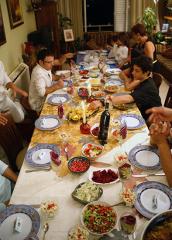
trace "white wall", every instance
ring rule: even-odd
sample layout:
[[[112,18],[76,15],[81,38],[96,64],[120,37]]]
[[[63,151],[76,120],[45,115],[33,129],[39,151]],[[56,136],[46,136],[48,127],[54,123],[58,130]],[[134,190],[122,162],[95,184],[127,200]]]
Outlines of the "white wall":
[[[9,73],[22,61],[22,59],[21,44],[26,41],[27,41],[27,35],[28,33],[36,30],[36,26],[34,12],[27,12],[26,0],[20,0],[20,5],[21,5],[24,23],[13,29],[11,29],[10,24],[6,0],[0,0],[0,3],[2,14],[4,24],[6,39],[6,43],[0,46],[0,60],[4,63],[6,71]]]

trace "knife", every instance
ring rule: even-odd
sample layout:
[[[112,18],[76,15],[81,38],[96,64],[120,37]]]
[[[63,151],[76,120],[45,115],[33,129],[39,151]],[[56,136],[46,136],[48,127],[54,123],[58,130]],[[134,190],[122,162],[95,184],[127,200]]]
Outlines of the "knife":
[[[25,172],[27,173],[32,172],[43,171],[47,171],[51,170],[51,167],[47,167],[49,168],[44,168],[30,169],[26,169]]]
[[[132,174],[132,177],[139,178],[143,177],[156,176],[165,176],[165,173],[154,173],[150,174]]]

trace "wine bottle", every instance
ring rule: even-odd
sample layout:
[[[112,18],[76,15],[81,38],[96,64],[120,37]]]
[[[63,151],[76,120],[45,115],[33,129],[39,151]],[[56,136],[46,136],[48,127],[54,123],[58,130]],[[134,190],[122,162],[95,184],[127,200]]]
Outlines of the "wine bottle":
[[[103,145],[107,143],[108,133],[109,126],[110,120],[109,105],[109,104],[107,101],[105,105],[105,109],[104,111],[101,115],[100,122],[100,129],[99,133],[98,138],[101,144]]]

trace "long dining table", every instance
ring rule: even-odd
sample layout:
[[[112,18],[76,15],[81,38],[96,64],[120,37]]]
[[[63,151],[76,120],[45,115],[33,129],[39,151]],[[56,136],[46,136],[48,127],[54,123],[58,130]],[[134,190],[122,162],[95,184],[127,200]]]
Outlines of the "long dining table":
[[[73,122],[64,117],[59,128],[49,131],[45,131],[35,128],[28,150],[30,149],[38,144],[46,143],[47,144],[56,144],[60,150],[61,166],[56,166],[53,162],[51,165],[51,169],[48,171],[41,171],[29,172],[25,171],[32,168],[25,159],[23,163],[9,204],[24,204],[32,206],[40,213],[40,204],[47,200],[55,200],[58,204],[58,210],[54,218],[49,221],[49,229],[46,235],[46,239],[55,240],[62,240],[67,238],[69,230],[74,226],[81,223],[81,213],[83,205],[72,198],[71,194],[78,184],[87,181],[91,171],[101,169],[108,164],[112,168],[117,169],[115,158],[116,154],[122,151],[126,152],[128,154],[133,147],[143,144],[149,144],[149,132],[145,123],[139,129],[129,130],[127,132],[127,138],[122,142],[122,148],[112,135],[110,130],[109,133],[108,140],[106,145],[104,145],[103,153],[92,163],[88,171],[82,174],[73,174],[68,170],[67,163],[67,157],[65,149],[67,143],[67,153],[69,159],[73,157],[82,155],[82,149],[83,145],[90,142],[99,143],[98,139],[90,134],[86,135],[80,132],[80,121]],[[106,202],[112,204],[120,202],[121,200],[120,196],[122,185],[120,181],[113,184],[102,185],[103,191],[100,201]],[[114,208],[117,213],[117,219],[124,212],[129,210],[134,212],[137,218],[136,239],[140,239],[141,233],[145,224],[149,220],[142,216],[134,209],[126,206],[116,206]],[[70,97],[70,101],[63,104],[65,116],[67,116],[70,110],[80,105],[81,99],[78,95],[78,90],[79,74],[76,83],[74,85],[74,93]],[[144,181],[152,180],[167,184],[165,176],[149,176],[147,177],[137,178],[131,177],[126,184],[128,188],[132,188],[136,185]],[[111,120],[116,119],[123,114],[136,114],[141,115],[136,105],[123,111],[110,106],[110,112]],[[48,95],[42,110],[41,116],[48,115],[58,115],[58,106],[49,104],[47,100],[53,93]],[[88,118],[88,122],[90,126],[100,122],[100,117],[104,107]],[[66,88],[54,92],[58,94],[66,94],[67,92]],[[38,235],[39,239],[42,239],[43,233],[42,223]],[[140,173],[147,173],[150,171],[139,171],[133,165],[133,171]],[[123,92],[125,87],[121,86],[118,89],[118,93]],[[95,236],[90,236],[90,239],[99,239]],[[119,228],[117,221],[116,228]]]

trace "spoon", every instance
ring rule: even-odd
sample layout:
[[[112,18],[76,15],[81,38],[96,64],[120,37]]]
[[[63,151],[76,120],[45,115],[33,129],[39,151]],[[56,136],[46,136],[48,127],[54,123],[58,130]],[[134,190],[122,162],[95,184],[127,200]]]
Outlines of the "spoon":
[[[47,223],[45,223],[43,227],[44,234],[43,235],[43,240],[45,240],[45,236],[47,232],[49,229],[49,224]]]
[[[67,162],[69,158],[68,153],[68,148],[66,146],[64,150],[66,155],[67,160]]]

